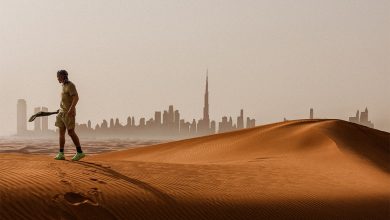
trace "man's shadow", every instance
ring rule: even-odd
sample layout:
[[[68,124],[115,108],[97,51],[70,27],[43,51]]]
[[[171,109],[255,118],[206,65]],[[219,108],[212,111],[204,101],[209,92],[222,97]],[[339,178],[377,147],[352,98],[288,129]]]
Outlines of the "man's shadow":
[[[88,167],[96,169],[102,172],[106,175],[113,178],[122,180],[127,182],[128,183],[133,184],[140,188],[152,193],[154,195],[158,198],[169,204],[173,204],[177,202],[171,197],[169,195],[145,182],[126,176],[114,170],[107,167],[105,167],[100,164],[90,162],[82,161],[75,161],[77,162],[73,162],[81,165],[85,167]]]

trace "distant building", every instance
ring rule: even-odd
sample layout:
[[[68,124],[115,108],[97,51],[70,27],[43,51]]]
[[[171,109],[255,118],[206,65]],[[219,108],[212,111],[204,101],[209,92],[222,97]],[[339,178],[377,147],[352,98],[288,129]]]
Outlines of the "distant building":
[[[314,117],[314,112],[313,108],[310,108],[310,119],[313,119]]]
[[[153,126],[154,122],[153,118],[150,118],[150,119],[146,121],[146,127],[151,128]]]
[[[359,110],[357,110],[356,115],[353,117],[349,117],[349,122],[351,122],[359,124],[360,120],[359,114]]]
[[[131,126],[131,118],[130,115],[127,119],[127,121],[126,128],[130,128]]]
[[[168,116],[168,112],[165,110],[164,109],[163,116],[163,123],[162,123],[165,128],[168,127],[169,121]]]
[[[364,112],[361,112],[360,117],[360,124],[361,124],[368,127],[373,128],[374,128],[374,124],[370,121],[368,119],[368,111],[367,106]]]
[[[213,121],[211,121],[211,127],[210,125],[211,132],[210,130],[211,134],[215,134],[216,132],[216,123],[213,119]]]
[[[190,126],[190,134],[195,135],[197,131],[197,125],[195,120],[194,118]]]
[[[156,125],[160,126],[161,124],[161,112],[160,111],[156,111],[155,114],[155,120],[154,118]]]
[[[203,117],[203,118],[198,121],[198,126],[197,131],[199,135],[207,135],[211,133],[210,128],[209,108],[209,99],[208,80],[208,71],[207,69],[206,78],[206,85],[204,98]]]
[[[223,115],[222,120],[223,121],[219,122],[219,125],[218,132],[221,133],[228,131],[228,121],[226,116],[224,116]]]
[[[168,125],[169,129],[172,129],[174,125],[174,110],[173,105],[171,105],[169,106],[168,115]]]
[[[145,118],[140,118],[139,126],[141,127],[145,127],[146,126],[145,122]]]
[[[133,127],[135,127],[135,118],[133,116],[131,120],[132,126]]]
[[[356,115],[353,117],[349,117],[349,121],[355,123],[372,128],[374,128],[374,124],[370,121],[368,119],[368,111],[367,106],[365,110],[365,111],[360,113],[360,118],[359,115],[359,111],[357,111]]]
[[[241,109],[240,114],[239,118],[238,116],[237,119],[237,129],[243,129],[244,127],[244,120],[243,109]]]
[[[121,123],[120,123],[118,118],[116,118],[115,122],[114,127],[117,128],[117,129],[122,127]]]
[[[42,117],[37,117],[34,121],[34,132],[41,132],[42,130],[41,123],[42,121]],[[41,107],[38,107],[34,108],[34,114],[35,114],[41,111]]]
[[[27,107],[26,100],[23,99],[19,99],[17,102],[17,134],[20,135],[25,134],[23,133],[27,132]]]
[[[108,129],[108,122],[105,120],[103,120],[101,127],[103,129]]]
[[[180,130],[180,115],[179,110],[175,110],[174,113],[174,130],[175,132],[179,132]]]
[[[42,125],[42,132],[47,132],[49,131],[48,126],[48,117],[46,116],[47,117],[42,117],[41,121]],[[48,112],[48,108],[46,107],[42,107],[42,111],[47,112]]]
[[[114,123],[114,119],[112,117],[110,120],[110,129],[113,129],[115,125]]]
[[[219,124],[219,128],[218,133],[220,133],[232,131],[236,129],[234,125],[233,127],[233,122],[231,117],[230,116],[228,121],[228,119],[225,115],[224,117],[223,115],[221,123],[220,121]]]

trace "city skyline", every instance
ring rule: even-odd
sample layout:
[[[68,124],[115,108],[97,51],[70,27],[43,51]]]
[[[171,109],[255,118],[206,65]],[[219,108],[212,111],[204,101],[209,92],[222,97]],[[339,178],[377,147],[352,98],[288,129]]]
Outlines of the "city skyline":
[[[148,119],[144,117],[139,118],[138,125],[134,116],[127,116],[127,124],[122,124],[118,118],[110,118],[109,122],[105,119],[99,124],[98,122],[93,128],[91,120],[86,123],[76,123],[76,128],[82,136],[97,137],[127,137],[150,138],[160,139],[169,138],[177,139],[201,136],[227,132],[247,128],[252,128],[256,126],[256,120],[246,116],[246,124],[244,121],[244,110],[240,109],[240,114],[237,118],[236,123],[233,122],[232,116],[223,116],[220,122],[216,123],[216,121],[210,119],[209,114],[209,89],[208,70],[206,70],[206,78],[203,111],[203,118],[186,121],[180,117],[179,109],[174,109],[174,105],[169,105],[168,109],[163,111],[154,111],[154,117]],[[31,132],[27,128],[27,104],[25,99],[19,99],[17,102],[17,136],[33,135],[37,136],[48,135],[54,135],[55,132],[48,129],[48,117],[39,117],[34,120],[34,128]],[[348,121],[372,128],[374,128],[374,124],[369,120],[368,109],[366,106],[364,113],[363,110],[360,114],[358,109],[355,117],[348,117]],[[319,118],[315,118],[314,113],[314,109],[310,107],[308,119],[314,120]],[[34,107],[34,113],[41,111],[48,111],[48,107]],[[283,121],[288,121],[284,116]]]
[[[207,135],[232,131],[239,129],[256,127],[255,119],[247,117],[245,127],[243,109],[240,110],[240,115],[237,119],[237,123],[233,123],[231,115],[228,122],[227,116],[223,116],[217,128],[216,121],[210,120],[209,111],[209,90],[208,71],[207,69],[205,87],[203,113],[203,117],[197,121],[194,117],[190,122],[180,118],[180,114],[178,109],[174,110],[174,105],[169,105],[168,110],[160,111],[155,111],[154,117],[147,120],[145,117],[141,117],[137,126],[134,116],[128,116],[126,125],[121,124],[118,118],[111,118],[109,123],[105,118],[100,125],[98,122],[93,129],[91,120],[86,123],[76,123],[76,128],[81,134],[96,137],[118,136],[125,137],[135,137],[162,138],[166,137],[171,138],[184,138]],[[55,132],[48,130],[48,117],[39,117],[34,120],[34,128],[31,132],[27,128],[27,104],[25,99],[19,99],[17,102],[17,136],[32,135],[38,136],[47,135],[53,135]],[[43,111],[48,111],[48,107],[34,107],[34,114]]]

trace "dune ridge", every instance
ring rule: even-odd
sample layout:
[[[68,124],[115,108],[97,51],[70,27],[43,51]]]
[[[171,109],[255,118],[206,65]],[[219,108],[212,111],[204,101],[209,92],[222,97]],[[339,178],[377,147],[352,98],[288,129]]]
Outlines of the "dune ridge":
[[[341,156],[343,151],[347,155],[352,153],[363,158],[366,158],[379,167],[389,172],[390,168],[389,158],[390,152],[390,137],[389,133],[373,129],[341,120],[298,120],[272,124],[253,128],[208,136],[155,145],[144,148],[132,149],[104,154],[97,156],[102,159],[106,157],[121,160],[129,160],[176,163],[213,163],[246,161],[255,159],[259,157],[268,157],[290,155],[301,156],[322,157],[327,154],[334,156]]]

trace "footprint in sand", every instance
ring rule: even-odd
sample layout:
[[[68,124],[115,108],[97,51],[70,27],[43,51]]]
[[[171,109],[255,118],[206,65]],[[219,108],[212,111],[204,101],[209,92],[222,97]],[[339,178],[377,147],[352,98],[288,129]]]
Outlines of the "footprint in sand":
[[[64,194],[64,198],[78,214],[79,219],[105,219],[103,220],[117,219],[110,211],[101,206],[96,202],[95,202],[90,198],[85,196],[80,193],[72,192],[66,192],[68,193]],[[96,190],[97,193],[98,189],[96,188],[92,188],[92,190]]]
[[[61,180],[60,181],[60,182],[67,185],[71,185],[72,184],[68,181],[63,179]]]
[[[99,180],[95,178],[90,178],[90,180],[95,181],[101,184],[108,184],[106,182]]]
[[[79,193],[73,192],[68,192],[64,194],[64,198],[69,204],[74,205],[79,205],[85,203],[89,203],[93,205],[99,205],[96,203],[91,199]]]
[[[98,188],[94,187],[92,188],[90,188],[89,192],[88,190],[88,195],[89,195],[95,199],[95,201],[99,202],[100,200],[101,202],[102,196],[101,198],[102,194],[102,193]]]
[[[100,190],[98,188],[94,187],[92,189],[91,187],[88,193],[91,194],[96,194],[100,193]]]

